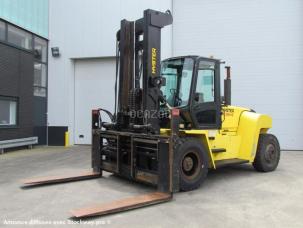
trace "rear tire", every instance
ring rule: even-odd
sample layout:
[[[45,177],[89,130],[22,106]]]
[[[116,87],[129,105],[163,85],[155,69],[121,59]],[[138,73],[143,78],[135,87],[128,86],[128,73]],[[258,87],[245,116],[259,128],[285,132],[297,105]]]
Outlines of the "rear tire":
[[[256,170],[260,172],[268,172],[273,171],[277,168],[280,158],[280,148],[279,143],[277,139],[274,135],[270,134],[260,134],[259,139],[256,155],[254,160],[253,165]]]
[[[180,191],[190,191],[195,189],[199,187],[203,182],[206,178],[208,171],[208,166],[209,160],[208,153],[201,141],[195,138],[189,137],[184,138],[179,138],[174,146],[174,167],[177,167],[179,176],[179,183]]]

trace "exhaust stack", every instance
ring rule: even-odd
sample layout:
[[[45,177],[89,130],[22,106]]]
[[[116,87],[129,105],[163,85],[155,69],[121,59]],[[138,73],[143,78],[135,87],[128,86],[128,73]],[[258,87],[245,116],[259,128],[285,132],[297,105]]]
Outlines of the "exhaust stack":
[[[224,101],[225,105],[231,105],[231,84],[230,73],[230,69],[231,67],[229,66],[224,67],[226,68],[226,79],[224,81]]]

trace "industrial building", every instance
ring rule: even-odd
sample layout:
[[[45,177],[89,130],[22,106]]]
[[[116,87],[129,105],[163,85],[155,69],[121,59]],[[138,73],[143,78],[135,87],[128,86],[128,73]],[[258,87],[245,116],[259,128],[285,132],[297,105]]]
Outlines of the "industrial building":
[[[29,73],[35,72],[39,81],[35,82],[33,96],[25,113],[23,109],[23,99],[20,94],[7,93],[4,88],[9,86],[8,76],[2,73],[0,93],[3,106],[7,111],[10,103],[11,123],[6,124],[8,112],[2,113],[3,117],[0,132],[6,132],[6,136],[0,133],[2,140],[30,136],[39,136],[39,144],[64,145],[64,132],[69,131],[70,144],[90,144],[90,110],[99,106],[112,110],[115,72],[115,34],[123,18],[133,19],[140,17],[144,9],[151,8],[164,11],[168,9],[173,13],[174,23],[172,27],[163,29],[162,42],[162,59],[187,54],[196,54],[208,57],[213,56],[221,59],[232,66],[233,87],[232,104],[251,107],[258,112],[270,114],[273,118],[274,124],[272,131],[279,137],[282,149],[303,149],[302,140],[295,136],[301,133],[299,126],[303,125],[302,92],[302,77],[303,69],[301,65],[303,49],[302,16],[302,1],[256,1],[246,2],[235,0],[230,3],[219,1],[181,1],[177,0],[145,1],[114,1],[108,2],[93,0],[86,4],[79,0],[43,0],[37,1],[2,1],[0,10],[1,22],[1,46],[7,51],[12,50],[12,59],[21,53],[32,52],[33,59],[27,60],[34,66]],[[38,46],[43,53],[43,60],[35,58],[34,52]],[[15,65],[4,65],[11,63],[3,61],[1,71],[5,72],[10,67],[16,69]],[[36,113],[32,123],[26,123],[27,116]],[[59,56],[53,56],[51,50],[56,46],[59,50]],[[24,40],[14,41],[12,33]],[[1,51],[1,58],[8,55]],[[44,49],[48,41],[48,49]],[[22,54],[29,58],[29,54]],[[19,126],[18,130],[12,126]]]
[[[25,3],[21,1],[13,3],[9,1],[1,1],[0,7],[0,69],[0,140],[11,140],[35,137],[39,137],[39,144],[47,144],[47,78],[48,56],[48,5],[46,1],[42,1],[34,5],[34,1]],[[19,7],[19,3],[24,5],[25,8]],[[32,10],[31,14],[26,10]]]

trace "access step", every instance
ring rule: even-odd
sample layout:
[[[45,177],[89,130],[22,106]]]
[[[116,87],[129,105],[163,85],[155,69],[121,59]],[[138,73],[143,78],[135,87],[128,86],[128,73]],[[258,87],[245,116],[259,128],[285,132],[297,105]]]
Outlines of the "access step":
[[[226,152],[226,149],[224,148],[214,148],[213,150],[212,148],[212,153],[217,153]]]
[[[220,168],[225,166],[239,164],[248,163],[249,161],[250,160],[236,159],[226,159],[224,160],[219,160],[215,161],[216,168]]]
[[[158,192],[154,192],[145,195],[141,195],[134,197],[127,198],[115,201],[108,203],[97,205],[79,209],[72,210],[71,213],[74,217],[80,218],[84,218],[88,217],[105,215],[120,212],[143,207],[155,204],[166,202],[172,199],[172,194],[168,193]]]
[[[48,184],[61,183],[74,181],[78,181],[88,179],[97,178],[101,177],[101,173],[97,172],[90,171],[86,171],[81,173],[69,175],[50,176],[48,177],[39,177],[30,179],[22,180],[23,185],[26,186],[36,186]]]

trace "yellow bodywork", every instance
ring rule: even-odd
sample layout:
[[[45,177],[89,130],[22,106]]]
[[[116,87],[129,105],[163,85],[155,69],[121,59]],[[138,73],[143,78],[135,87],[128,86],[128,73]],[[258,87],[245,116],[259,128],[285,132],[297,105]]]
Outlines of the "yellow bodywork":
[[[249,109],[233,106],[224,106],[222,109],[222,129],[206,130],[184,130],[180,129],[180,131],[188,136],[200,138],[205,146],[208,150],[210,159],[210,168],[216,168],[215,162],[219,160],[234,159],[239,159],[248,160],[251,164],[255,157],[260,132],[261,133],[266,133],[272,126],[272,120],[270,116],[253,112]],[[227,152],[219,152],[213,153],[212,149],[225,149]],[[161,134],[169,134],[170,129],[161,129]]]

